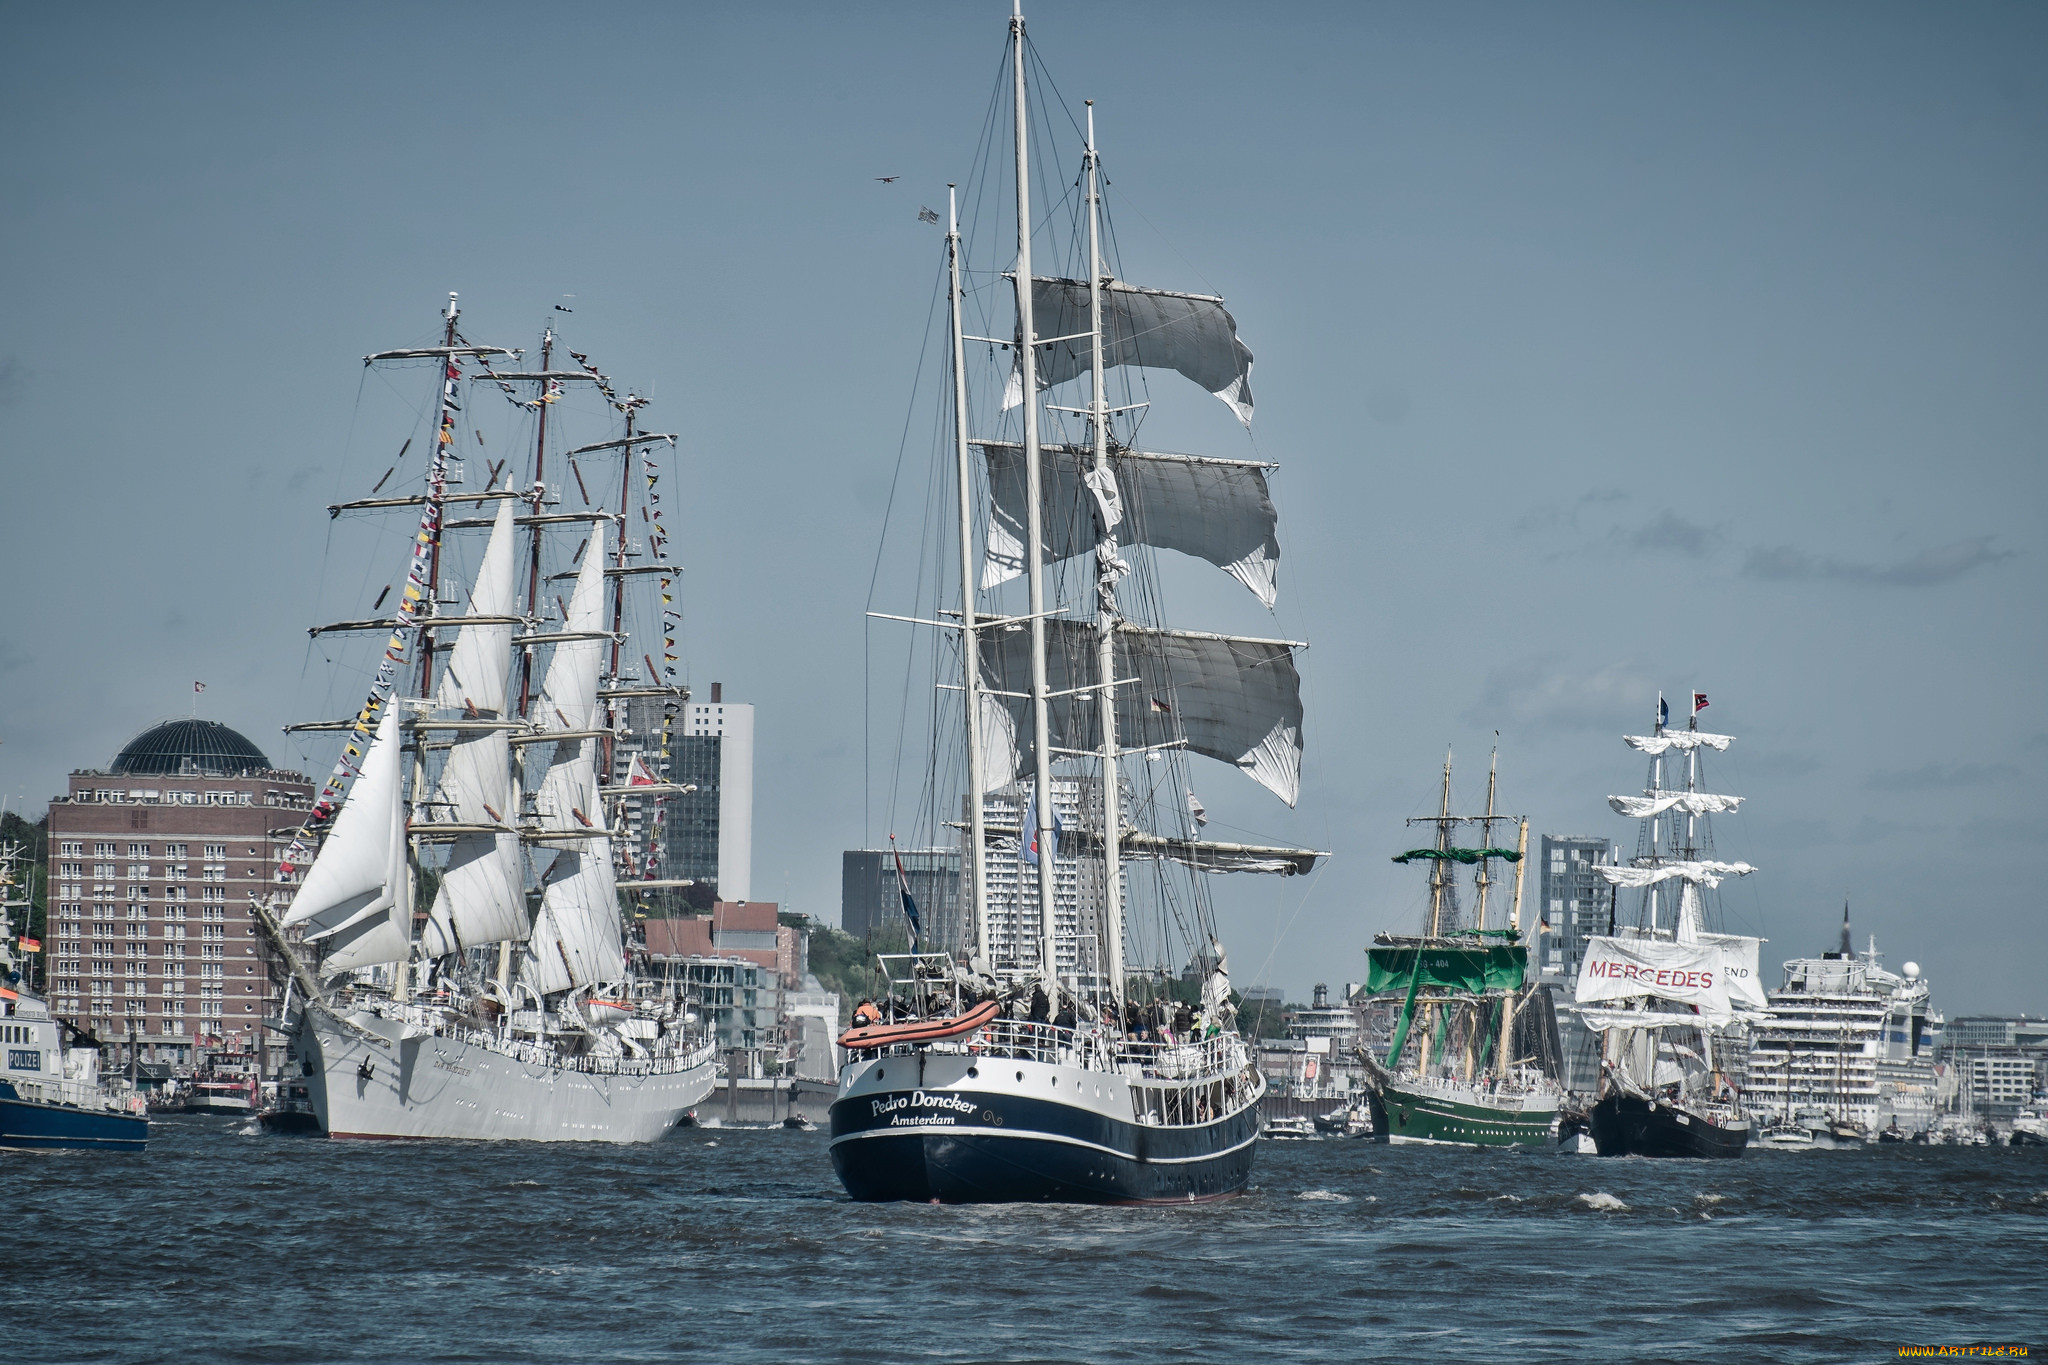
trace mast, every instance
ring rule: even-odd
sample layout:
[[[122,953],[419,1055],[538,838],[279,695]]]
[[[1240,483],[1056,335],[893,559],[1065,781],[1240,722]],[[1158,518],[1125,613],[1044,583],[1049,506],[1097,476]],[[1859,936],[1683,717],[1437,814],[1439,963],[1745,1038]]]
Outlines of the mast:
[[[1653,883],[1646,889],[1645,904],[1648,918],[1644,927],[1654,934],[1657,930],[1659,893],[1657,883]],[[1650,826],[1651,836],[1649,853],[1652,867],[1661,861],[1662,817],[1652,817]],[[1651,758],[1650,795],[1662,790],[1662,751]],[[1657,719],[1652,734],[1661,736],[1664,732],[1665,705],[1663,695],[1660,691],[1658,700]]]
[[[446,463],[454,443],[454,419],[457,378],[452,349],[457,344],[458,294],[451,290],[446,311],[443,344],[451,353],[442,360],[443,374],[436,446],[428,471],[427,499],[430,509],[431,533],[424,619],[417,635],[420,647],[419,697],[424,701],[431,699],[435,645],[432,622],[439,609],[438,586],[443,527],[441,510],[446,488]],[[413,936],[412,891],[421,870],[418,845],[408,837],[405,856],[407,884],[398,900],[407,908],[402,927],[409,941]],[[425,799],[425,739],[422,733],[414,732],[411,797],[415,804]],[[409,999],[412,967],[411,956],[394,965],[394,998],[400,1001]]]
[[[1123,945],[1119,833],[1120,809],[1115,702],[1116,565],[1118,560],[1114,529],[1104,521],[1096,548],[1099,711],[1101,734],[1102,832],[1105,876],[1103,909],[1107,933],[1108,1000],[1112,1018],[1122,1021]],[[1102,276],[1099,233],[1099,160],[1094,137],[1093,100],[1087,101],[1086,163],[1088,212],[1093,454],[1096,480],[1106,488],[1113,477],[1108,458],[1108,410],[1104,372],[1101,296]]]
[[[956,186],[949,184],[948,236],[949,300],[959,515],[959,544],[961,583],[961,633],[968,783],[969,888],[973,938],[972,956],[988,960],[990,950],[987,917],[987,873],[984,798],[979,706],[979,653],[972,531],[973,513],[962,319],[962,293]]]
[[[452,352],[443,361],[443,377],[437,433],[437,448],[430,464],[427,496],[430,504],[436,509],[429,553],[429,580],[427,586],[427,616],[429,620],[438,610],[438,582],[442,532],[439,510],[445,491],[446,460],[454,443],[454,422],[456,382],[453,349],[456,345],[456,326],[459,315],[456,292],[451,291],[446,311],[443,346]],[[434,641],[431,630],[423,629],[419,634],[421,649],[419,696],[425,698],[432,696]]]
[[[1433,938],[1441,935],[1447,876],[1445,870],[1447,860],[1440,858],[1432,862],[1430,914],[1428,936]],[[1443,770],[1439,815],[1435,822],[1437,827],[1435,848],[1441,853],[1451,846],[1450,833],[1452,826],[1449,808],[1450,782],[1452,755],[1448,749]]]
[[[630,393],[622,406],[625,412],[625,439],[621,449],[621,492],[618,542],[614,564],[622,571],[627,567],[629,534],[628,511],[630,506],[637,411],[642,402]],[[611,688],[619,685],[626,575],[621,572],[614,576],[608,679]],[[601,786],[614,780],[614,754],[617,699],[608,699],[605,706],[607,733],[602,742]],[[609,828],[613,822],[607,817],[605,824]]]
[[[533,466],[532,491],[532,511],[535,518],[543,514],[545,453],[552,382],[544,379],[542,383]],[[527,603],[527,617],[538,617],[541,550],[543,529],[537,524],[531,527]],[[524,719],[530,707],[533,664],[532,649],[522,649],[521,685],[517,714]],[[540,368],[543,375],[551,371],[552,348],[555,337],[550,326],[543,331]]]
[[[1049,1004],[1057,1006],[1057,980],[1054,849],[1047,836],[1054,827],[1044,609],[1042,487],[1038,416],[1030,234],[1025,28],[1020,0],[1014,0],[1010,24],[1013,53],[1014,155],[1018,245],[1015,278],[1026,475],[1028,587],[1035,778],[1032,839],[1038,848],[1041,972]]]
[[[1495,800],[1497,781],[1497,746],[1490,759],[1485,815],[1482,819],[1481,850],[1492,848],[1491,826],[1494,822]],[[1483,932],[1487,926],[1488,894],[1492,881],[1488,873],[1490,859],[1482,854],[1478,864],[1477,885],[1476,928]]]

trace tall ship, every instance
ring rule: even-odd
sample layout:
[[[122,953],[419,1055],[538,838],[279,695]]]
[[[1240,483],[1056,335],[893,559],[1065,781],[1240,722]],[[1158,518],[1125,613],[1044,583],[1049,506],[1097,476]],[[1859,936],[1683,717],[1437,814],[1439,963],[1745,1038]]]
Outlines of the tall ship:
[[[1782,986],[1768,992],[1768,1015],[1752,1024],[1747,1092],[1750,1107],[1776,1132],[1801,1129],[1825,1146],[1829,1139],[1859,1142],[1872,1137],[1910,1138],[1933,1129],[1937,1117],[1935,1061],[1944,1020],[1931,1006],[1929,985],[1914,962],[1905,962],[1897,973],[1885,968],[1873,935],[1863,953],[1853,950],[1848,908],[1845,904],[1838,950],[1784,962]]]
[[[1703,789],[1703,754],[1728,750],[1733,737],[1699,730],[1698,718],[1708,699],[1695,691],[1686,727],[1669,728],[1667,704],[1660,695],[1652,734],[1623,736],[1626,744],[1649,760],[1643,794],[1608,797],[1615,813],[1640,821],[1636,855],[1628,863],[1600,864],[1596,870],[1611,886],[1608,934],[1589,937],[1575,990],[1579,1016],[1602,1041],[1600,1071],[1588,1125],[1598,1154],[1708,1158],[1740,1158],[1752,1137],[1753,1123],[1725,1062],[1740,1046],[1728,1031],[1766,1008],[1757,967],[1761,939],[1718,932],[1706,897],[1728,878],[1750,874],[1754,866],[1715,858],[1710,818],[1737,810],[1743,798]],[[1621,923],[1619,891],[1638,892],[1630,922]]]
[[[1485,814],[1459,817],[1451,811],[1451,758],[1446,755],[1438,815],[1419,819],[1435,828],[1433,844],[1395,856],[1397,864],[1424,864],[1430,871],[1428,907],[1420,936],[1379,935],[1368,951],[1368,994],[1403,1002],[1384,1060],[1360,1047],[1372,1096],[1375,1136],[1390,1143],[1490,1147],[1546,1145],[1557,1123],[1563,1095],[1555,1079],[1517,1045],[1516,1017],[1523,1017],[1525,1038],[1532,998],[1540,993],[1528,980],[1528,953],[1519,922],[1528,821],[1495,813],[1497,766],[1489,765]],[[1501,925],[1489,924],[1494,862],[1514,867],[1514,895]],[[1461,910],[1458,867],[1474,868],[1470,921]],[[1454,833],[1462,826],[1477,826],[1478,847],[1460,847]],[[1515,848],[1494,847],[1496,826],[1516,828]]]
[[[933,459],[944,491],[920,543],[942,547],[948,578],[923,601],[912,655],[937,675],[930,765],[904,780],[926,826],[956,828],[961,852],[959,932],[920,912],[903,881],[911,951],[889,957],[890,996],[840,1040],[850,1051],[831,1112],[831,1160],[857,1200],[1176,1202],[1222,1198],[1243,1190],[1252,1168],[1265,1083],[1238,1025],[1207,874],[1308,871],[1315,850],[1204,839],[1190,755],[1233,764],[1292,807],[1298,797],[1303,717],[1294,641],[1172,629],[1161,618],[1157,556],[1168,550],[1223,570],[1272,608],[1280,553],[1266,461],[1157,452],[1139,444],[1147,372],[1173,370],[1223,401],[1249,425],[1251,356],[1221,298],[1138,286],[1115,277],[1091,104],[1067,203],[1035,214],[1027,90],[1033,55],[1020,11],[1009,27],[1010,178],[991,156],[967,203],[1010,197],[1016,249],[975,272],[964,262],[958,214],[950,199],[945,258],[951,367]],[[1064,224],[1068,240],[1051,244],[1066,276],[1036,273],[1034,227],[1049,239]],[[963,310],[988,318],[1001,300],[1015,309],[968,334]],[[1047,398],[1085,379],[1064,406]],[[969,374],[968,349],[990,362]]]
[[[41,941],[30,933],[32,867],[23,844],[11,840],[0,843],[0,1150],[71,1149],[143,1151],[149,1130],[144,1101],[131,1090],[119,1094],[101,1080],[97,1041],[53,1014],[35,987],[35,967],[44,960]]]
[[[312,628],[314,638],[368,634],[383,646],[363,667],[374,679],[353,718],[292,728],[342,737],[335,768],[278,866],[274,892],[253,905],[291,979],[285,996],[292,1048],[317,1124],[332,1137],[646,1142],[671,1130],[712,1088],[713,1058],[678,997],[636,993],[627,975],[620,891],[668,885],[649,880],[627,808],[683,790],[664,778],[669,723],[687,692],[676,682],[671,582],[652,449],[674,444],[673,435],[638,430],[644,399],[620,392],[581,354],[558,366],[552,329],[543,335],[539,370],[518,369],[521,352],[468,342],[452,293],[435,344],[375,354],[365,364],[423,366],[436,376],[427,451],[412,478],[387,490],[413,441],[367,497],[330,506],[330,514],[398,514],[418,520],[373,613],[399,588],[391,613]],[[622,433],[556,455],[574,481],[550,472],[549,416],[574,386],[589,386]],[[519,488],[465,409],[495,390],[513,405],[516,436],[532,431],[531,481]],[[656,702],[659,728],[626,755],[632,699]],[[664,611],[629,610],[629,587],[658,584]],[[626,644],[660,623],[664,664]],[[466,602],[443,591],[466,579]],[[617,476],[590,486],[609,460]],[[471,434],[484,452],[461,459]]]

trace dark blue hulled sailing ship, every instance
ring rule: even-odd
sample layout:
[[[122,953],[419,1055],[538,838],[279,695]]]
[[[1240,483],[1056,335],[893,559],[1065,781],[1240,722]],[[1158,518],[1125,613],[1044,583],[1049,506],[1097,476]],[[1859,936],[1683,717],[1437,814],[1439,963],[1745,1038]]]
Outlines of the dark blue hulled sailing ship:
[[[1155,551],[1169,549],[1223,569],[1272,607],[1279,550],[1265,462],[1145,452],[1135,442],[1145,402],[1112,403],[1106,378],[1148,368],[1178,371],[1250,421],[1249,355],[1221,298],[1132,287],[1108,273],[1091,107],[1068,261],[1078,280],[1033,274],[1024,19],[1010,18],[1017,257],[1003,275],[1017,311],[1009,341],[965,334],[958,211],[948,226],[952,383],[948,478],[957,492],[958,597],[913,619],[958,645],[961,735],[945,746],[964,756],[959,930],[953,941],[913,929],[912,952],[883,957],[891,989],[876,1018],[857,1018],[831,1119],[833,1164],[849,1193],[861,1200],[1179,1202],[1227,1197],[1245,1187],[1252,1167],[1265,1085],[1237,1021],[1203,873],[1308,871],[1319,852],[1200,839],[1205,814],[1186,775],[1190,752],[1236,765],[1291,806],[1299,794],[1302,712],[1293,641],[1171,630],[1156,620]],[[1190,951],[1190,970],[1147,981],[1125,952],[1126,903],[1141,878],[1159,894],[1159,952]],[[999,437],[970,437],[966,342],[1000,360]],[[1042,391],[1086,376],[1085,407],[1050,404]],[[1021,580],[1025,601],[995,602],[988,594]]]

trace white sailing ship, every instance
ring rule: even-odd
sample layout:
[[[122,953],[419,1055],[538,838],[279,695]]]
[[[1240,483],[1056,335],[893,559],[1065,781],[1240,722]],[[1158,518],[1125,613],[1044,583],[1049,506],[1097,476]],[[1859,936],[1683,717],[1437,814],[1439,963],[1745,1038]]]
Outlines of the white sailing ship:
[[[1279,552],[1265,461],[1147,452],[1135,440],[1145,401],[1112,402],[1110,374],[1176,370],[1250,420],[1250,357],[1221,298],[1142,288],[1114,278],[1105,255],[1102,183],[1089,108],[1068,261],[1078,279],[1035,275],[1025,29],[1020,11],[1009,20],[1016,257],[999,268],[1016,308],[1009,339],[966,335],[958,213],[948,228],[952,388],[946,451],[959,514],[940,540],[957,559],[958,597],[921,620],[956,640],[964,745],[963,941],[956,950],[913,953],[890,961],[898,989],[884,1022],[841,1038],[851,1051],[832,1110],[832,1160],[846,1188],[859,1200],[1175,1202],[1233,1195],[1249,1179],[1265,1083],[1238,1028],[1201,872],[1305,872],[1316,851],[1204,840],[1186,766],[1190,752],[1234,765],[1292,806],[1299,792],[1302,713],[1293,641],[1171,630],[1156,618],[1155,551],[1168,549],[1215,565],[1272,605]],[[1126,940],[1128,870],[1137,865],[1175,879],[1178,942],[1199,964],[1199,998],[1175,1000],[1134,986]],[[966,344],[1001,354],[999,436],[971,437]],[[990,862],[1015,859],[1014,893],[998,911]],[[1085,378],[1085,407],[1047,403],[1046,389]],[[1021,579],[1026,601],[999,606],[987,594]],[[977,556],[977,471],[986,494],[987,524]],[[1048,575],[1072,590],[1049,602]],[[1060,866],[1076,869],[1063,899]],[[1067,793],[1073,818],[1055,814]]]
[[[451,294],[441,346],[381,353],[368,361],[429,361],[440,367],[439,418],[422,493],[338,504],[330,511],[417,509],[420,522],[396,616],[314,629],[390,632],[377,682],[354,720],[296,728],[345,731],[343,757],[280,871],[274,903],[257,905],[299,995],[292,1046],[320,1125],[333,1137],[645,1142],[671,1130],[712,1088],[712,1045],[694,1036],[684,1003],[672,995],[637,995],[628,979],[618,888],[626,803],[681,790],[636,766],[630,783],[605,785],[628,696],[685,697],[644,653],[645,675],[621,667],[626,583],[651,573],[672,580],[657,537],[638,556],[625,538],[638,451],[672,436],[634,432],[641,399],[619,396],[588,362],[555,372],[549,332],[538,373],[498,372],[490,364],[519,353],[465,342]],[[570,452],[615,455],[623,466],[617,508],[554,512],[543,479],[549,408],[568,382],[594,382],[624,420],[625,436]],[[490,381],[539,418],[531,490],[456,491],[455,434],[469,376]],[[465,613],[439,614],[443,537],[456,530],[488,531]],[[543,537],[565,527],[585,537],[559,621],[542,623]],[[421,869],[438,873],[438,888],[423,919],[414,912]],[[495,509],[491,516],[449,521],[443,511],[457,502]],[[517,542],[527,532],[527,600],[521,604]],[[538,693],[532,687],[534,653],[550,653]]]

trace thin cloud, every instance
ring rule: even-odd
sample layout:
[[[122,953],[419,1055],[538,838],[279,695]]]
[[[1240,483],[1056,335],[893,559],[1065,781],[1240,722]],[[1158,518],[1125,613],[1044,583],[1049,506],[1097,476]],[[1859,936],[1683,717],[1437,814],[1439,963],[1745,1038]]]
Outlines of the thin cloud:
[[[1629,548],[1641,551],[1673,552],[1694,558],[1701,558],[1712,552],[1722,538],[1722,531],[1686,519],[1667,508],[1655,520],[1628,533],[1624,541]]]
[[[2014,558],[2014,551],[1996,548],[1991,536],[1982,536],[1935,547],[1891,563],[1862,563],[1812,555],[1789,545],[1755,548],[1749,553],[1742,570],[1744,576],[1765,581],[1784,582],[1834,580],[1874,586],[1923,587],[1944,584],[1975,570]]]
[[[2014,765],[1971,763],[1947,764],[1935,762],[1913,769],[1881,770],[1871,773],[1862,784],[1867,790],[1924,791],[1970,788],[2013,780],[2021,774]]]

